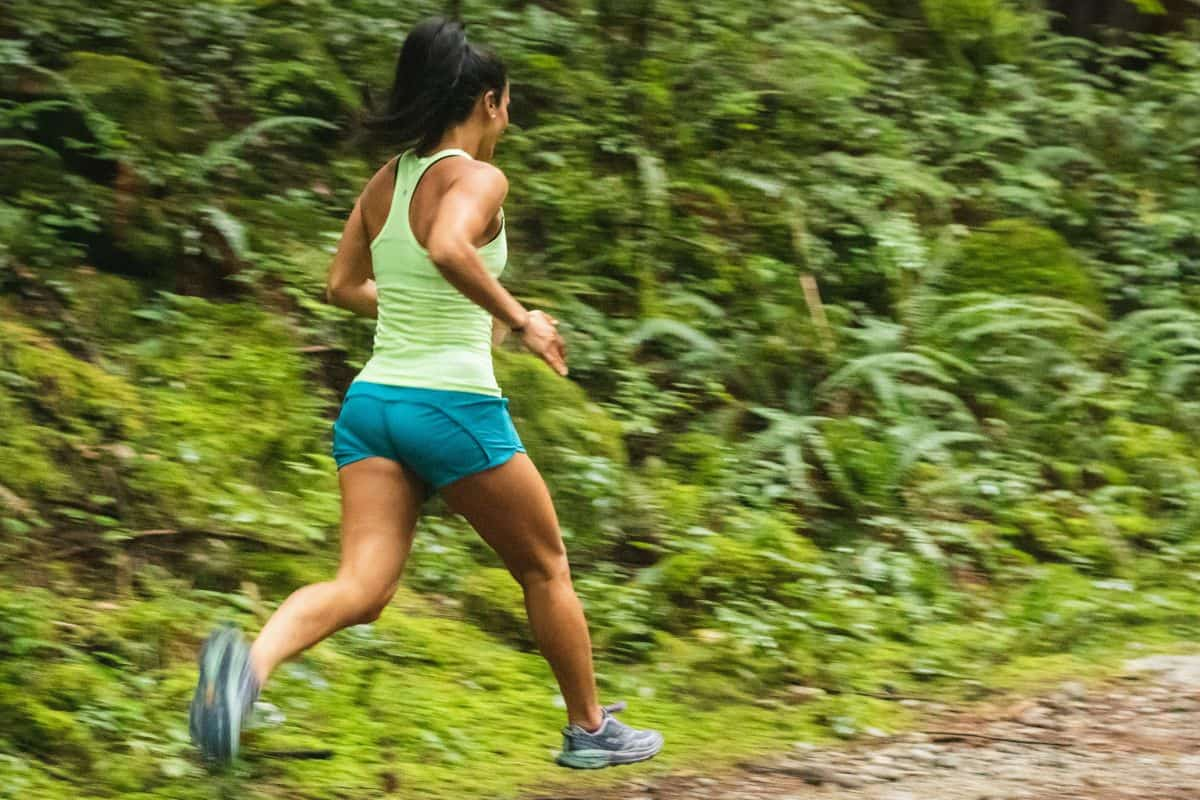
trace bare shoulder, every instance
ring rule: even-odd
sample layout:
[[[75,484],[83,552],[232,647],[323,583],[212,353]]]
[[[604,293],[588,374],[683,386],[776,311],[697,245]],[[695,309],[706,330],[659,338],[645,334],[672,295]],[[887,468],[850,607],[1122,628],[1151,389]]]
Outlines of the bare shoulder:
[[[451,179],[460,188],[500,201],[505,197],[509,188],[507,179],[502,170],[489,162],[462,158],[460,159],[447,159],[447,161],[455,162]]]
[[[362,198],[372,198],[384,195],[390,198],[394,189],[396,170],[396,165],[399,155],[389,160],[378,169],[368,181],[362,192]]]
[[[396,159],[390,159],[369,179],[359,196],[358,203],[368,234],[373,237],[382,227],[390,211],[395,184],[395,167]]]

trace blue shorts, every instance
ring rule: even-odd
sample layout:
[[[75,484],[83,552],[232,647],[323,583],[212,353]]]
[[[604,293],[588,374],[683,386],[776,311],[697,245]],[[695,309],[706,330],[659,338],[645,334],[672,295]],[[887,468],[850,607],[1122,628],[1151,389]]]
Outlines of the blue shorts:
[[[351,463],[372,456],[384,457],[408,466],[435,491],[459,479],[506,462],[517,452],[526,452],[509,415],[507,398],[477,393],[397,386],[355,380],[346,393],[340,413],[333,427],[333,455],[339,469]]]

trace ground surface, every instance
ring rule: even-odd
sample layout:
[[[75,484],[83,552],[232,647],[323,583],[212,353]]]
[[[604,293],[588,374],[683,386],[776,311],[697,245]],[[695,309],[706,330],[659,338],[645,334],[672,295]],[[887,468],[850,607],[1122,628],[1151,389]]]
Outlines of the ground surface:
[[[589,800],[815,800],[822,798],[889,800],[1175,800],[1200,798],[1200,656],[1155,656],[1127,662],[1124,677],[1091,688],[1072,681],[1037,698],[955,711],[924,703],[928,715],[916,732],[890,737],[879,735],[842,749],[815,749],[799,744],[788,754],[745,765],[724,777],[684,774],[651,781],[635,780],[612,790],[586,793]],[[539,800],[583,800],[584,794],[541,795]]]

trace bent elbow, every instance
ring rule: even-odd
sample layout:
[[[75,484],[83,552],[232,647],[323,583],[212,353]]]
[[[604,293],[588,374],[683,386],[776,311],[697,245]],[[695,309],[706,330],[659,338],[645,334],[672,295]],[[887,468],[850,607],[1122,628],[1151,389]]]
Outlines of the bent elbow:
[[[346,288],[342,283],[330,283],[326,285],[324,295],[326,303],[337,307],[344,307],[344,301]]]
[[[429,242],[427,252],[430,259],[438,270],[443,273],[453,270],[455,265],[460,261],[461,249],[456,242],[445,240],[435,240]]]

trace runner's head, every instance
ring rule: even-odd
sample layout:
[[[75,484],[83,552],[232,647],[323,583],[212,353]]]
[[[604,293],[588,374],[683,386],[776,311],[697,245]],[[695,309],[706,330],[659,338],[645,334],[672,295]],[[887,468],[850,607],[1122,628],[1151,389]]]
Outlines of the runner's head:
[[[480,156],[490,159],[496,142],[508,123],[508,83],[506,66],[494,52],[468,42],[462,23],[437,17],[422,21],[410,31],[401,48],[396,68],[395,81],[384,112],[370,122],[404,147],[415,147],[420,154],[428,154],[451,128],[461,125],[472,126],[480,139]]]

